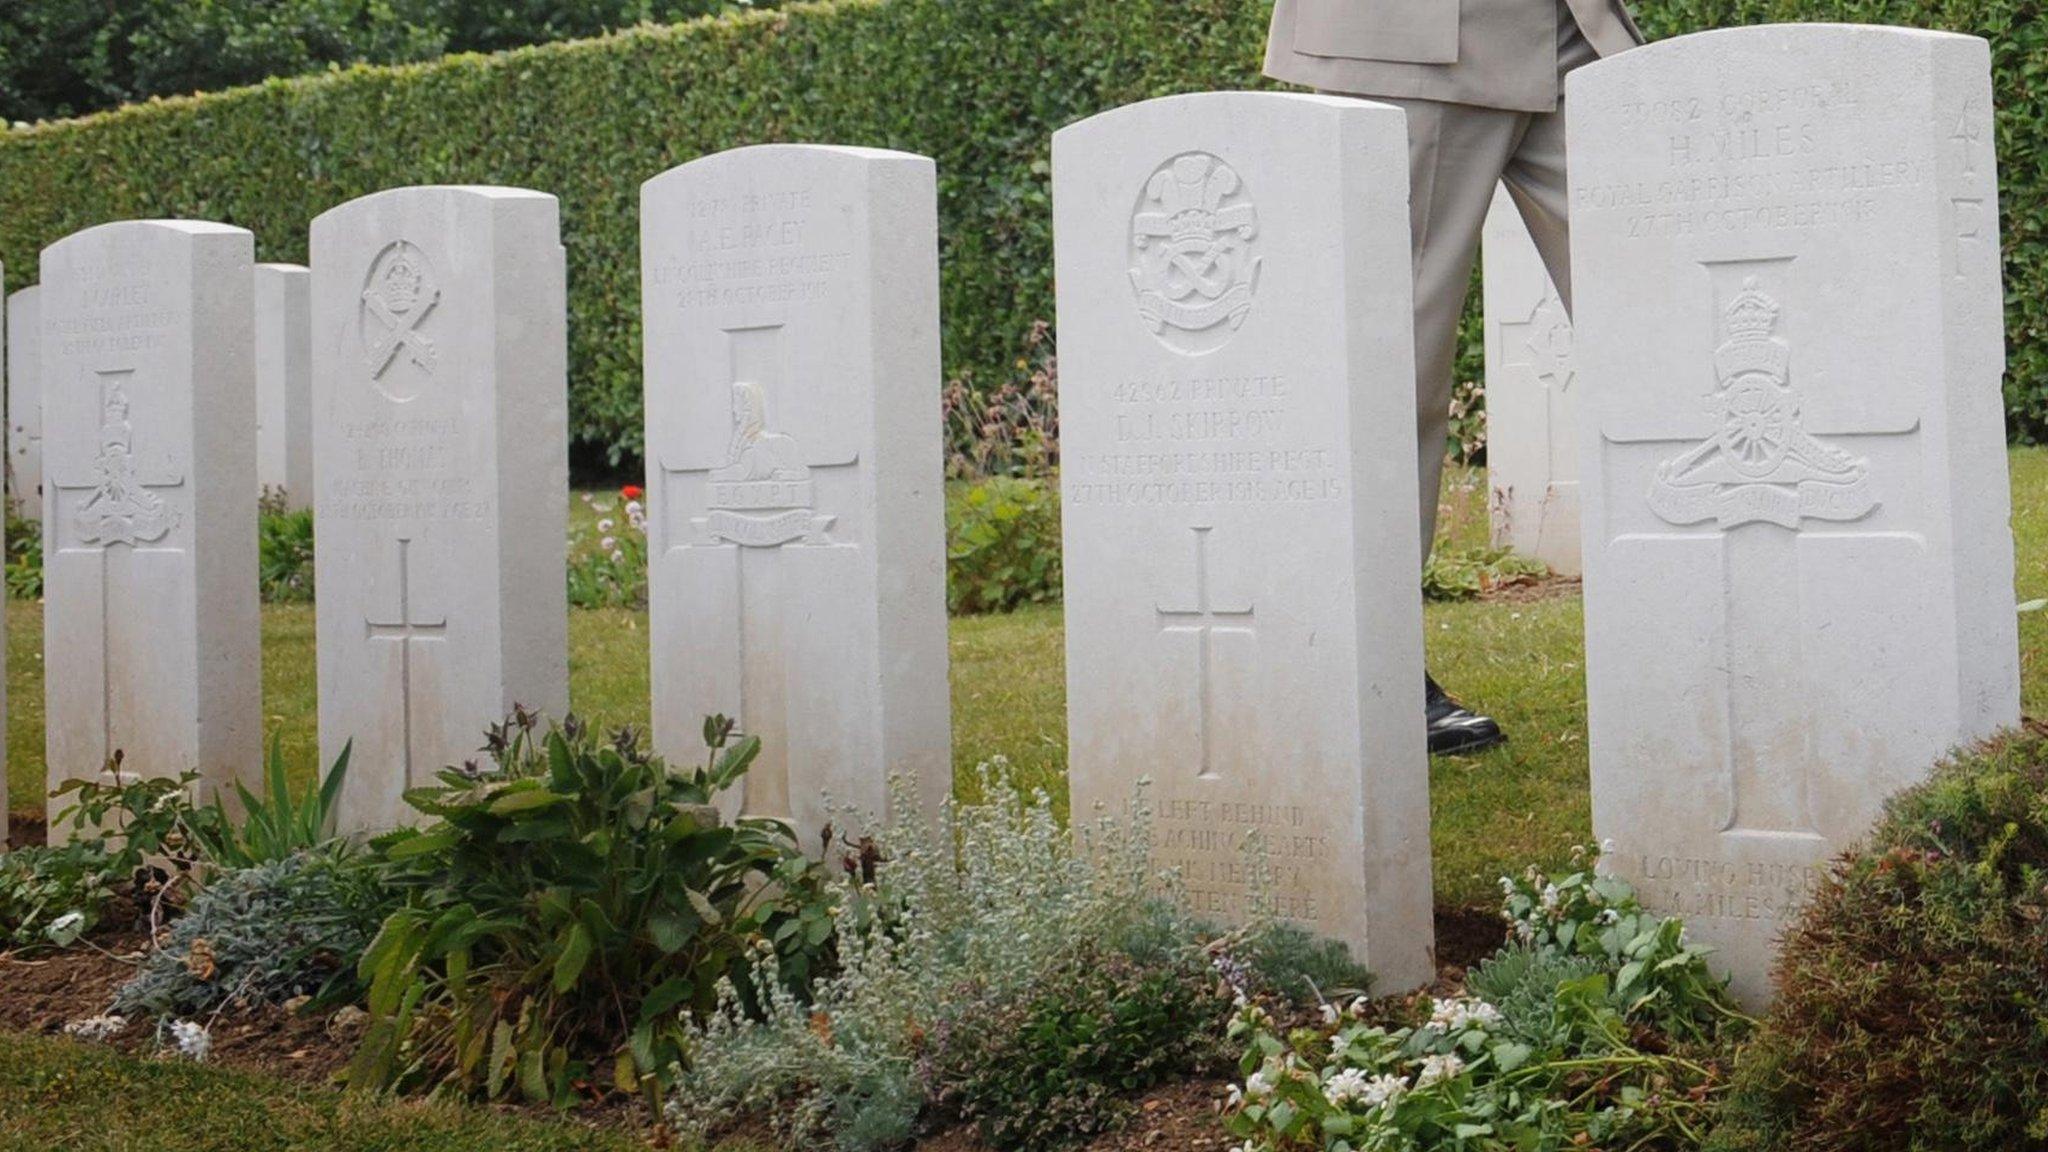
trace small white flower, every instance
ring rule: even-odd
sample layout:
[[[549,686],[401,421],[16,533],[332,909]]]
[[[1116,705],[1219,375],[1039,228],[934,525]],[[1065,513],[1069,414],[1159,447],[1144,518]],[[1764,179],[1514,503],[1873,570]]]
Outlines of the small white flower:
[[[1345,1068],[1330,1077],[1323,1086],[1324,1097],[1332,1106],[1341,1109],[1362,1098],[1369,1081],[1364,1070],[1356,1068]]]
[[[1261,1100],[1271,1096],[1276,1087],[1276,1080],[1269,1068],[1262,1068],[1247,1078],[1243,1091],[1245,1097],[1254,1100]]]
[[[1335,1006],[1326,1002],[1321,1005],[1320,1016],[1324,1026],[1334,1026],[1339,1020],[1339,1011]]]
[[[1464,1070],[1464,1062],[1455,1054],[1433,1054],[1423,1058],[1421,1069],[1417,1076],[1415,1084],[1417,1088],[1424,1088],[1441,1081],[1454,1078]]]
[[[46,927],[45,932],[46,937],[59,948],[68,947],[77,940],[84,930],[86,918],[81,911],[72,911],[59,916]]]
[[[1360,1102],[1369,1108],[1392,1103],[1406,1093],[1408,1085],[1404,1077],[1390,1074],[1373,1077],[1365,1086],[1360,1096]]]
[[[1611,926],[1619,922],[1620,914],[1617,909],[1609,908],[1602,911],[1597,919],[1602,926]]]
[[[87,1041],[102,1041],[124,1030],[128,1023],[122,1015],[106,1014],[67,1022],[63,1029],[66,1034]]]
[[[1352,1001],[1347,1010],[1349,1015],[1355,1019],[1363,1019],[1367,1014],[1370,1007],[1370,1000],[1364,996],[1359,996]]]
[[[609,559],[614,563],[623,563],[625,557],[623,552],[619,550],[615,550],[611,552]]]
[[[624,509],[626,514],[629,518],[641,516],[644,512],[644,506],[639,500],[633,500],[626,503]]]
[[[610,552],[616,550],[617,546],[617,541],[615,537],[606,534],[599,542],[600,551]]]
[[[1473,1027],[1486,1028],[1498,1023],[1501,1017],[1497,1009],[1482,1000],[1474,998],[1433,999],[1430,1026],[1440,1031],[1449,1033]]]
[[[170,1025],[172,1034],[181,1055],[196,1062],[204,1062],[210,1054],[212,1042],[211,1034],[204,1025],[195,1021],[177,1020]]]
[[[1540,901],[1541,907],[1547,911],[1554,911],[1559,907],[1560,895],[1558,890],[1554,884],[1547,884],[1541,892]]]
[[[597,521],[596,527],[600,533],[608,534],[612,532],[616,526],[614,521],[611,518],[607,517]]]
[[[1245,1100],[1245,1094],[1240,1086],[1233,1083],[1228,1086],[1225,1103],[1226,1109],[1236,1109],[1241,1107]]]

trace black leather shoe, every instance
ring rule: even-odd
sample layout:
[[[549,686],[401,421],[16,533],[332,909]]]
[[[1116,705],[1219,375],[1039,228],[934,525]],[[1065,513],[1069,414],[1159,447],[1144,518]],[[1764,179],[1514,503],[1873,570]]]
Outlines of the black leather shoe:
[[[1431,755],[1467,754],[1505,743],[1506,737],[1496,722],[1491,718],[1471,712],[1446,693],[1433,677],[1426,675],[1426,705],[1428,748]]]

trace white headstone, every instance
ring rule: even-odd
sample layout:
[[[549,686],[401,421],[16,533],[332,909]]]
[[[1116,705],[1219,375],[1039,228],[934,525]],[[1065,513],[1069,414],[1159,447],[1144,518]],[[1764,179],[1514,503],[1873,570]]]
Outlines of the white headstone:
[[[407,187],[358,198],[316,217],[311,232],[319,728],[323,766],[354,741],[339,817],[346,830],[385,829],[414,818],[401,796],[445,767],[477,758],[484,731],[518,704],[559,717],[567,708],[566,627],[567,454],[565,272],[555,197],[523,190],[491,187]]]
[[[763,754],[743,782],[745,812],[792,818],[807,847],[828,819],[825,800],[884,814],[890,774],[910,775],[928,817],[951,794],[935,174],[931,160],[904,153],[845,147],[774,145],[733,150],[686,163],[642,186],[642,265],[645,344],[653,717],[657,748],[674,763],[701,759],[703,717],[723,713],[763,740]]]
[[[1410,989],[1433,979],[1432,900],[1418,550],[1413,529],[1417,492],[1405,120],[1396,109],[1346,98],[1214,92],[1155,100],[1107,112],[1056,133],[1053,160],[1062,416],[1070,783],[1077,827],[1097,805],[1120,809],[1140,778],[1150,778],[1159,861],[1179,867],[1197,912],[1234,920],[1261,894],[1282,917],[1348,944],[1386,990]],[[1274,878],[1269,892],[1250,882],[1242,841],[1259,832]]]
[[[1498,190],[1485,224],[1483,239],[1484,321],[1486,369],[1487,454],[1493,543],[1539,560],[1561,575],[1576,576],[1581,570],[1576,413],[1575,365],[1571,320],[1515,204],[1504,188]]]
[[[38,522],[42,514],[43,452],[41,375],[39,369],[40,351],[39,287],[34,285],[18,290],[7,298],[6,393],[9,497],[22,517]]]
[[[1794,25],[1713,32],[1650,45],[1574,74],[1570,131],[1586,535],[1586,610],[1594,832],[1617,843],[1611,864],[1657,908],[1682,915],[1752,1005],[1767,998],[1774,942],[1836,852],[1867,831],[1887,794],[1920,780],[1943,752],[2019,718],[2013,546],[2002,404],[2003,328],[1988,45],[1974,37],[1874,27]]]
[[[261,757],[261,647],[257,573],[251,278],[253,237],[242,229],[202,221],[116,222],[72,234],[46,248],[41,256],[43,405],[47,469],[44,506],[46,755],[49,785],[99,776],[115,751],[124,753],[123,776],[164,777],[199,771],[208,790],[259,770]]]
[[[310,271],[301,265],[266,263],[255,266],[255,339],[259,483],[266,493],[283,493],[287,508],[307,508],[313,504],[311,392]]]

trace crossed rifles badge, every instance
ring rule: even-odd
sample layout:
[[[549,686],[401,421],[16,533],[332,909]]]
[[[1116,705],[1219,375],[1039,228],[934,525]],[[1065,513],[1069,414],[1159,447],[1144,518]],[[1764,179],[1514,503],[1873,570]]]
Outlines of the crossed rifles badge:
[[[1727,336],[1715,352],[1716,391],[1708,398],[1723,422],[1711,438],[1659,466],[1648,497],[1652,510],[1666,522],[1683,526],[1714,519],[1723,529],[1761,521],[1796,530],[1803,519],[1853,522],[1878,507],[1865,460],[1818,441],[1804,429],[1799,396],[1791,381],[1789,344],[1775,334],[1782,306],[1750,278],[1723,312]]]
[[[1143,322],[1162,342],[1181,353],[1198,354],[1220,348],[1245,320],[1256,290],[1261,261],[1255,251],[1259,228],[1257,214],[1237,173],[1217,157],[1195,151],[1170,159],[1148,179],[1132,221],[1133,265],[1130,274]]]
[[[439,302],[441,293],[428,260],[415,246],[401,239],[387,246],[372,263],[363,292],[363,335],[366,346],[366,358],[373,380],[380,380],[401,352],[424,373],[431,374],[438,358],[438,348],[419,328]],[[411,393],[398,394],[380,383],[379,388],[394,401],[412,399]]]

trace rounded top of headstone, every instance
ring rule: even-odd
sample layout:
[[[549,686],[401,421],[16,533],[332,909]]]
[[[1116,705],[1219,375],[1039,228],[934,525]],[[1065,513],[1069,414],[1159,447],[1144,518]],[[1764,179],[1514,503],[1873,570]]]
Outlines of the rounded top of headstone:
[[[41,252],[46,259],[75,245],[91,245],[145,236],[236,237],[246,238],[253,251],[253,233],[241,227],[208,221],[177,219],[139,219],[108,222],[71,233],[47,245]]]
[[[1673,61],[1702,56],[1716,59],[1768,50],[1808,61],[1838,59],[1846,63],[1881,46],[1934,49],[1975,45],[1988,52],[1988,43],[1980,37],[1952,32],[1886,25],[1808,22],[1752,25],[1708,30],[1657,41],[1594,62],[1573,71],[1567,79],[1568,97],[1581,93],[1594,94],[1608,82],[1618,82],[1642,69],[1666,67]]]
[[[260,262],[255,265],[256,270],[261,273],[285,276],[299,276],[310,275],[310,269],[306,266],[298,264],[285,262]]]
[[[474,200],[488,202],[533,202],[554,206],[558,199],[551,194],[512,186],[449,184],[402,186],[384,189],[349,200],[328,209],[314,218],[312,226],[317,229],[328,218],[354,214],[390,204],[432,199]]]
[[[8,301],[33,300],[39,296],[39,284],[31,284],[19,289],[8,295]]]
[[[861,146],[797,143],[770,143],[738,147],[704,155],[667,169],[642,183],[643,196],[657,191],[671,182],[703,178],[730,168],[769,170],[825,169],[855,167],[884,169],[904,165],[927,170],[935,168],[934,161],[924,155],[903,151]]]
[[[1189,93],[1160,97],[1112,108],[1066,125],[1053,134],[1055,150],[1061,148],[1062,141],[1078,139],[1131,124],[1170,121],[1223,123],[1233,117],[1251,114],[1314,117],[1337,115],[1404,115],[1399,109],[1387,104],[1348,96],[1299,93],[1231,90]]]

